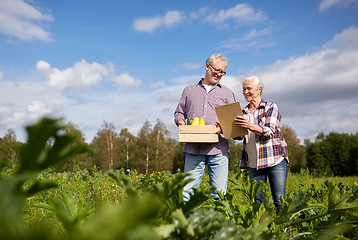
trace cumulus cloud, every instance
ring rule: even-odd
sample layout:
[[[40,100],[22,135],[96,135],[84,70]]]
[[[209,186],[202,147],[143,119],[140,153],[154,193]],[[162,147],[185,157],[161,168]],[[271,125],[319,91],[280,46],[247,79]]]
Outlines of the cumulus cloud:
[[[163,16],[157,16],[150,18],[140,18],[135,20],[133,24],[134,30],[139,31],[151,33],[155,31],[157,29],[163,27],[169,28],[182,21],[186,18],[185,17],[183,13],[178,11],[169,11]]]
[[[244,76],[226,76],[221,80],[223,84],[227,86],[233,90],[237,99],[243,107],[247,104],[242,95],[242,80],[249,75],[258,75],[264,82],[263,99],[273,101],[277,103],[283,116],[282,120],[282,124],[292,127],[300,139],[302,144],[304,139],[314,140],[317,135],[321,132],[327,134],[332,131],[338,132],[355,133],[358,128],[358,124],[355,119],[358,119],[358,67],[358,44],[356,40],[358,37],[358,27],[352,26],[335,35],[331,40],[323,44],[321,48],[313,52],[309,52],[303,55],[292,57],[288,59],[278,61],[261,69],[256,68],[246,72]]]
[[[293,58],[283,61],[279,61],[274,64],[263,69],[262,73],[265,80],[270,85],[275,87],[270,89],[270,93],[274,95],[285,95],[290,96],[290,104],[298,100],[303,103],[315,102],[315,103],[333,99],[331,98],[348,99],[357,98],[358,86],[358,81],[356,81],[358,74],[358,45],[355,40],[358,36],[358,27],[352,27],[345,30],[341,33],[335,35],[333,39],[325,44],[320,51],[313,52],[299,57]],[[279,80],[281,84],[275,84]],[[302,93],[306,95],[302,99]]]
[[[352,6],[357,7],[357,1],[355,0],[322,0],[319,5],[319,11],[324,12],[322,11],[326,11],[334,7],[346,7],[350,5],[354,5]]]
[[[136,19],[133,23],[133,28],[137,31],[152,33],[159,28],[163,28],[164,27],[169,28],[187,20],[187,21],[202,20],[206,23],[214,25],[218,28],[224,27],[230,22],[234,22],[235,26],[246,25],[263,22],[267,20],[267,16],[259,9],[255,9],[248,4],[242,3],[243,4],[238,4],[231,8],[217,11],[208,7],[201,8],[196,11],[190,13],[186,13],[177,11],[169,11],[163,16],[157,16],[153,17],[143,18]]]
[[[53,40],[50,33],[43,28],[43,23],[48,22],[53,20],[53,17],[49,14],[44,13],[39,9],[30,4],[33,2],[26,2],[23,0],[10,0],[12,1],[0,0],[0,33],[23,40],[32,40],[36,39],[44,41],[51,41]]]
[[[240,4],[238,4],[232,8],[230,8],[226,10],[221,10],[218,12],[213,13],[209,15],[206,19],[207,22],[215,25],[218,27],[223,27],[228,21],[232,20],[237,23],[235,24],[238,25],[249,24],[261,22],[264,22],[267,18],[266,16],[261,10],[255,9],[248,4],[244,3]]]
[[[48,63],[44,61],[38,61],[36,66],[37,70],[41,73],[47,85],[55,89],[62,90],[83,90],[89,87],[98,85],[101,81],[106,80],[110,80],[115,82],[121,86],[133,86],[135,87],[141,84],[140,80],[136,80],[127,73],[120,74],[118,76],[114,74],[114,69],[111,63],[104,65],[94,62],[89,64],[86,60],[82,59],[81,61],[74,64],[74,66],[61,70],[53,67]]]
[[[223,41],[222,46],[224,48],[232,49],[242,51],[252,51],[253,49],[253,53],[257,53],[260,49],[275,46],[276,44],[275,42],[271,41],[266,38],[263,38],[260,36],[264,36],[270,34],[270,29],[268,28],[264,28],[266,29],[259,30],[253,29],[242,37],[243,38],[237,38]]]
[[[35,120],[40,118],[41,117],[54,114],[55,116],[57,111],[61,109],[61,102],[57,99],[48,99],[47,101],[35,100],[31,100],[29,104],[28,104],[26,108],[27,112],[27,115],[29,119],[33,119]]]
[[[358,118],[358,67],[358,46],[356,42],[358,32],[358,28],[353,26],[336,35],[319,50],[285,60],[281,60],[256,72],[248,73],[259,75],[264,81],[263,99],[272,100],[279,104],[281,111],[284,115],[284,123],[289,125],[296,130],[298,135],[302,138],[314,139],[319,132],[323,132],[327,133],[333,130],[343,132],[356,132],[358,125],[355,120]]]
[[[111,80],[118,84],[120,86],[128,86],[137,87],[141,85],[141,81],[136,79],[132,77],[127,73],[123,73],[117,76],[114,76]]]
[[[68,99],[62,96],[56,91],[49,88],[43,84],[38,82],[11,82],[4,79],[1,83],[0,106],[0,135],[5,133],[6,129],[12,128],[18,131],[23,131],[23,126],[38,120],[40,117],[47,116],[63,116],[63,111],[70,102]],[[22,136],[19,140],[24,140]]]

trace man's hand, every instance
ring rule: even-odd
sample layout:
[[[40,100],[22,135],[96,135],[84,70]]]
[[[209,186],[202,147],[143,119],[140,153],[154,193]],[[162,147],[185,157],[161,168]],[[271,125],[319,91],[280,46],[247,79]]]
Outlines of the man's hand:
[[[183,119],[178,119],[177,122],[178,125],[186,125],[185,120]]]
[[[216,130],[216,134],[220,134],[222,130],[221,129],[220,123],[218,122],[215,123]]]

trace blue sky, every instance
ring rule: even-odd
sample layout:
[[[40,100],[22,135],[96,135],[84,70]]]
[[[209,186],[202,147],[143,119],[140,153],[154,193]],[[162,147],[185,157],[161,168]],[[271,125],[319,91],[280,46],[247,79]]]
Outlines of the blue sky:
[[[249,75],[258,75],[264,82],[263,98],[278,103],[282,117],[282,124],[292,127],[300,139],[313,139],[321,132],[334,132],[356,133],[358,128],[358,0],[233,1],[144,1],[44,0],[0,0],[0,138],[11,128],[15,129],[19,141],[25,141],[23,127],[45,116],[61,117],[79,126],[89,143],[105,121],[113,123],[118,132],[123,128],[128,128],[135,136],[146,120],[154,124],[158,118],[165,123],[173,138],[177,138],[177,129],[173,122],[173,114],[184,87],[199,80],[205,73],[205,60],[211,53],[221,53],[227,56],[229,63],[226,76],[221,80],[223,84],[231,88],[242,106],[246,105],[241,89],[242,79]]]

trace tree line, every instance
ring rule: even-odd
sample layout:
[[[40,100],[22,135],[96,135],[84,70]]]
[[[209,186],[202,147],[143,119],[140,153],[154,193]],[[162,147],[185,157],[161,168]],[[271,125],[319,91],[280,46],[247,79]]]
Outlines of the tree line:
[[[118,169],[124,169],[128,174],[131,171],[136,171],[140,173],[147,173],[166,171],[174,172],[183,171],[184,167],[184,155],[182,151],[182,144],[171,138],[170,134],[165,125],[161,120],[157,119],[154,127],[147,119],[135,137],[126,127],[118,131],[112,123],[104,121],[101,127],[97,132],[91,143],[87,144],[84,135],[76,124],[67,121],[64,134],[75,135],[77,139],[71,144],[86,144],[92,149],[91,153],[86,153],[73,156],[55,166],[53,170],[58,172],[71,171],[74,166],[78,166],[82,169],[86,168],[90,169],[95,166],[104,171]],[[288,126],[283,126],[281,130],[287,142],[289,151],[290,172],[298,172],[302,169],[307,169],[314,174],[318,175],[335,176],[346,176],[357,175],[358,159],[358,133],[354,134],[338,133],[332,132],[327,135],[320,133],[312,143],[310,140],[305,140],[302,146],[296,134],[292,128]],[[15,131],[10,128],[3,137],[0,137],[0,161],[10,166],[16,164],[18,160],[17,146],[24,144],[17,141]],[[235,170],[235,166],[240,159],[242,147],[242,142],[230,139],[230,170]],[[47,143],[50,147],[51,142]]]

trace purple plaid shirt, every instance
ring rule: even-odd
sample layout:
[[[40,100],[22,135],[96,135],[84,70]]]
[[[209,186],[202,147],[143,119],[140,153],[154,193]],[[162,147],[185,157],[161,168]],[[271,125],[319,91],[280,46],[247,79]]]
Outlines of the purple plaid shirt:
[[[257,157],[258,155],[257,164],[257,169],[259,169],[273,166],[284,157],[288,160],[288,150],[287,145],[280,131],[279,124],[281,119],[281,115],[276,104],[272,102],[262,100],[254,116],[255,120],[255,124],[263,128],[263,132],[262,135],[256,135]],[[242,154],[241,159],[239,166],[241,168],[248,168],[248,157],[245,148],[246,142],[244,137],[244,142]],[[243,110],[244,117],[247,114],[249,105],[247,105]]]
[[[188,86],[184,89],[179,103],[174,114],[174,118],[175,124],[180,117],[185,120],[189,117],[193,118],[196,117],[203,117],[206,125],[213,125],[219,121],[215,111],[215,107],[225,104],[235,102],[235,97],[233,92],[228,88],[222,85],[220,82],[213,86],[208,93],[202,83],[202,78],[198,83],[192,84]],[[215,155],[228,152],[229,150],[228,140],[224,138],[223,134],[219,134],[219,143],[184,143],[183,148],[183,152],[198,155]]]

